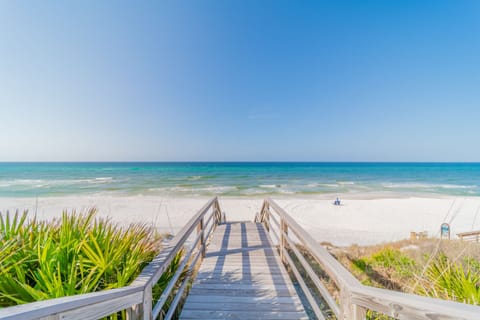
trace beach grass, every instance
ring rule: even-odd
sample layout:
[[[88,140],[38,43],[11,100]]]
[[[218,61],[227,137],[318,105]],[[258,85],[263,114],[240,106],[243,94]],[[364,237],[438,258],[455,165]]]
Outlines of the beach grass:
[[[30,219],[26,212],[0,214],[0,296],[0,307],[4,307],[37,301],[121,287],[130,284],[161,249],[161,236],[153,229],[143,224],[132,224],[127,227],[121,227],[109,220],[96,217],[96,209],[91,209],[83,213],[73,212],[64,212],[61,218],[53,221],[41,221]],[[173,275],[175,263],[170,271],[163,278],[163,283],[167,283],[169,276]],[[162,288],[160,283],[155,290],[161,292]]]
[[[447,300],[452,300],[475,305],[480,305],[480,261],[469,257],[465,257],[458,262],[441,253],[427,265],[426,271],[421,279],[421,282],[416,291],[420,294]]]
[[[322,243],[330,253],[354,275],[362,284],[385,289],[475,305],[480,305],[480,244],[446,240],[431,239],[423,240],[406,240],[370,246],[362,246],[354,245],[347,247],[336,247],[326,242]],[[334,299],[340,301],[340,289],[317,262],[315,258],[309,254],[301,245],[299,248]],[[331,311],[317,291],[313,290],[316,298],[327,319],[335,319]],[[371,310],[366,310],[366,320],[394,320],[390,316]],[[307,285],[314,290],[316,286],[311,280],[307,279]],[[294,258],[297,268],[301,266]],[[300,270],[301,274],[308,276],[304,271]]]
[[[478,257],[480,246],[474,243],[466,243],[459,241],[440,241],[436,239],[428,239],[411,243],[407,241],[363,248],[352,247],[343,250],[343,252],[336,257],[364,284],[399,291],[475,305],[480,305],[480,261]]]

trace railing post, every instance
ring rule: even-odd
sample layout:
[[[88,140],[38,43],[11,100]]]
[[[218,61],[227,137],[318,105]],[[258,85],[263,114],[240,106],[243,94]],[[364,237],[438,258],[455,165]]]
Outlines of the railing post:
[[[205,256],[205,244],[204,225],[204,218],[202,217],[197,226],[197,234],[200,233],[201,233],[200,240],[198,244],[198,247],[201,252],[202,260]]]
[[[366,309],[363,307],[355,304],[351,304],[350,312],[352,320],[362,320],[366,319]]]
[[[280,255],[281,259],[284,264],[287,264],[287,261],[285,257],[284,250],[286,250],[287,245],[287,241],[286,237],[288,236],[288,226],[283,217],[282,217],[280,221]]]
[[[213,208],[214,212],[215,222],[217,225],[225,222],[225,218],[224,213],[222,214],[218,201],[219,200],[215,201]]]
[[[137,320],[138,318],[135,311],[135,306],[133,306],[131,307],[126,309],[126,319],[129,320]]]
[[[345,288],[342,287],[340,297],[340,315],[344,317],[339,319],[352,320],[366,320],[366,308],[352,303],[351,298],[351,292]]]
[[[268,203],[266,203],[265,208],[265,220],[264,218],[265,227],[268,233],[270,230],[270,208]]]
[[[150,283],[148,284],[147,284],[144,290],[143,299],[143,304],[138,305],[139,309],[138,315],[138,319],[147,320],[152,320],[152,284]]]
[[[352,320],[351,313],[351,309],[349,293],[348,293],[346,288],[342,287],[340,290],[340,299],[339,303],[340,309],[340,315],[339,319],[346,320]]]
[[[217,225],[221,223],[222,222],[221,219],[221,214],[218,204],[217,200],[214,205],[214,208],[215,222]]]

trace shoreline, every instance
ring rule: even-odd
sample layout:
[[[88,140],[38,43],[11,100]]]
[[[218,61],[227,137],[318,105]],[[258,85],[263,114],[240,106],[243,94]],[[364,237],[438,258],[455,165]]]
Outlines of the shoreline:
[[[132,192],[102,191],[97,192],[62,194],[37,195],[19,196],[8,196],[0,195],[0,199],[37,199],[80,197],[153,197],[162,198],[195,199],[210,199],[216,196],[220,199],[234,199],[238,200],[261,199],[269,198],[278,199],[286,199],[333,200],[337,197],[348,199],[363,200],[388,199],[428,198],[442,199],[449,198],[480,198],[480,195],[469,195],[471,194],[460,195],[441,193],[415,192],[376,191],[364,192],[354,192],[308,193],[255,193],[244,195],[216,194],[202,194],[168,193],[140,192],[136,193]]]
[[[427,231],[429,236],[437,238],[442,221],[451,223],[451,238],[456,239],[455,233],[480,229],[480,197],[434,196],[417,195],[389,197],[376,197],[372,194],[338,194],[343,205],[334,207],[332,194],[327,197],[269,196],[282,207],[308,232],[318,241],[329,242],[337,246],[343,246],[355,244],[364,245],[378,244],[408,238],[411,232]],[[182,196],[174,197],[170,196],[94,194],[31,198],[0,197],[0,212],[28,210],[32,217],[36,214],[37,218],[49,220],[60,217],[64,210],[70,211],[74,210],[81,211],[93,207],[98,208],[98,217],[107,217],[123,226],[132,223],[148,223],[163,233],[176,233],[211,197],[207,196],[189,197]],[[240,197],[219,196],[220,205],[229,220],[253,220],[255,213],[259,211],[264,196]]]

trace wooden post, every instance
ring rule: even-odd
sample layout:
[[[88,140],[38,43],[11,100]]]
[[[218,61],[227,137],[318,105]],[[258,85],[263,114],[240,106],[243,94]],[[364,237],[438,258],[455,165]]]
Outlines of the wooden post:
[[[215,216],[216,224],[221,224],[226,222],[225,214],[226,213],[221,211],[218,201],[217,201],[214,207],[215,212]]]
[[[202,217],[197,226],[197,234],[199,233],[201,234],[199,244],[198,242],[198,247],[201,252],[202,260],[205,256],[205,244],[204,225],[204,221],[203,217]]]
[[[126,309],[126,319],[129,320],[136,320],[139,318],[135,316],[137,315],[136,314],[134,308],[135,307],[131,307]]]
[[[215,205],[214,211],[215,209],[215,225],[217,225],[221,224],[222,221],[221,217],[221,213],[219,209]]]
[[[270,230],[270,209],[268,204],[266,204],[265,209],[265,227],[268,233]]]
[[[216,203],[213,207],[214,224],[220,224],[220,220],[221,220],[219,215],[219,211],[217,206]]]
[[[353,320],[362,320],[366,319],[366,309],[360,306],[355,304],[351,304],[351,311],[350,309],[351,316]]]
[[[143,304],[139,305],[138,304],[139,310],[138,315],[138,319],[147,320],[152,320],[152,284],[147,284],[144,291],[143,298]]]
[[[349,293],[345,287],[342,287],[340,291],[340,299],[339,303],[340,309],[340,315],[339,320],[352,320],[353,318],[351,315],[351,306]]]
[[[282,217],[280,221],[280,255],[282,262],[286,265],[287,262],[284,254],[284,250],[286,250],[287,246],[287,241],[286,237],[288,234],[288,226],[283,217]]]

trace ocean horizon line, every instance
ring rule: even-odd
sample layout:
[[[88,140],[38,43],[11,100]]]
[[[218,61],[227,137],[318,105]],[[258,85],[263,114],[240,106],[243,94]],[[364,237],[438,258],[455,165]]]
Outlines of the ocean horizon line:
[[[182,164],[189,163],[210,164],[208,163],[231,164],[237,164],[235,163],[244,164],[283,164],[281,163],[290,164],[480,164],[480,161],[317,161],[277,160],[269,161],[257,160],[240,160],[230,161],[214,160],[210,161],[198,160],[181,160],[177,161],[149,160],[141,160],[137,161],[125,160],[114,160],[98,161],[94,160],[90,161],[65,161],[61,160],[57,161],[0,161],[0,164],[69,164],[73,164],[77,163],[81,164],[90,163],[95,164],[116,163],[135,164],[133,163],[146,164],[150,163],[155,164],[173,164],[177,163]]]

